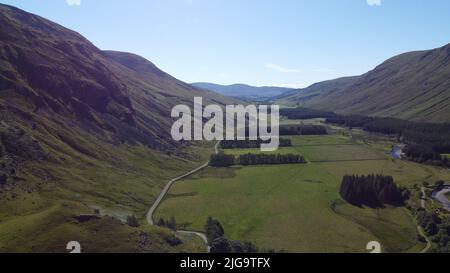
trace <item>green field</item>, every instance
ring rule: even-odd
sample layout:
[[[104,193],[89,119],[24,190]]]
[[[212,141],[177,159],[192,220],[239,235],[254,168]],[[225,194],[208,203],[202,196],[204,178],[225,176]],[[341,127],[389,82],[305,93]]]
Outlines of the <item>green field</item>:
[[[417,227],[408,211],[404,208],[388,208],[379,210],[353,207],[341,201],[338,192],[342,176],[346,174],[364,174],[379,173],[393,176],[397,183],[411,187],[424,181],[432,183],[440,179],[450,179],[450,174],[447,170],[410,162],[390,159],[382,146],[363,145],[349,137],[338,135],[327,136],[293,137],[294,147],[281,149],[282,152],[293,151],[304,155],[311,163],[306,164],[223,168],[209,168],[175,185],[156,213],[156,217],[168,218],[174,216],[184,228],[201,231],[208,215],[217,218],[224,224],[227,236],[233,239],[250,240],[260,247],[295,252],[366,252],[366,243],[375,239],[381,242],[385,251],[392,252],[416,252],[422,249],[423,245],[417,242]],[[250,152],[246,150],[228,150],[225,152],[237,154]]]

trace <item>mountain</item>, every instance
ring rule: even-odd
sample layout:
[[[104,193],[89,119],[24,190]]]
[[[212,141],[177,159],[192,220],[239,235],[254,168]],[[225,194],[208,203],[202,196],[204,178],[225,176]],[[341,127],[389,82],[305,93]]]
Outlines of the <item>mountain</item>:
[[[193,86],[204,89],[213,91],[230,97],[248,99],[263,99],[278,96],[285,93],[293,90],[292,88],[274,87],[256,87],[243,84],[224,85],[220,85],[211,83],[200,83],[192,83]]]
[[[386,117],[392,117],[410,120],[434,122],[450,122],[450,44],[443,47],[431,50],[412,52],[399,55],[386,61],[371,71],[360,76],[344,78],[318,83],[307,88],[298,90],[276,97],[274,101],[292,106],[299,106],[337,112],[343,114],[356,114]]]
[[[83,242],[83,249],[88,252],[146,252],[189,251],[193,244],[180,242],[171,231],[151,227],[137,228],[126,225],[128,217],[136,216],[142,224],[146,212],[168,180],[205,161],[212,149],[209,144],[198,143],[190,145],[173,141],[170,134],[172,107],[178,104],[193,105],[193,96],[203,96],[204,103],[229,104],[235,101],[218,94],[191,86],[158,69],[153,63],[134,54],[101,50],[79,34],[40,17],[10,6],[0,4],[0,233],[0,252],[65,252],[65,245],[72,240]]]

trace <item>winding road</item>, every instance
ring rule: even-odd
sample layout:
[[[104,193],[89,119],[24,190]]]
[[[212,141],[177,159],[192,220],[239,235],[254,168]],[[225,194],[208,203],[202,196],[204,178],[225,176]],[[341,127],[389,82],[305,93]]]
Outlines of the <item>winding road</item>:
[[[426,245],[425,248],[419,253],[426,253],[431,249],[432,245],[432,243],[423,229],[420,225],[417,226],[418,232],[426,241]],[[427,197],[426,196],[426,191],[425,187],[422,187],[421,189],[422,197],[420,200],[421,208],[425,209],[425,202]]]
[[[183,179],[204,169],[209,165],[209,161],[199,167],[173,179],[168,182],[158,197],[150,208],[147,214],[147,222],[151,225],[155,225],[154,218],[154,214],[156,210],[159,206],[169,191],[173,184]],[[206,234],[199,232],[180,230],[175,231],[180,234],[190,235],[194,235],[200,237],[204,241],[207,246],[207,251],[209,254],[210,250]],[[218,141],[215,146],[215,154],[218,154],[220,141]]]
[[[421,208],[425,209],[425,203],[427,198],[426,195],[426,191],[425,187],[423,187],[421,188],[422,198],[420,198]]]

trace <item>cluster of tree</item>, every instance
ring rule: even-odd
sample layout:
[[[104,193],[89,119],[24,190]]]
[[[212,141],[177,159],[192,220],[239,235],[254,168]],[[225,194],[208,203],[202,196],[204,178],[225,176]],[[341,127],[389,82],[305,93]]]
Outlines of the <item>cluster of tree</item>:
[[[0,186],[4,184],[6,184],[6,183],[8,179],[8,175],[7,177],[6,173],[0,173]]]
[[[288,108],[284,109],[280,109],[280,115],[288,117],[290,119],[306,119],[321,118],[325,118],[334,116],[335,114],[331,112],[326,112],[318,110],[305,108]]]
[[[405,151],[406,156],[413,161],[424,162],[428,162],[437,164],[450,166],[447,158],[440,155],[450,152],[450,124],[444,124],[415,122],[389,118],[382,118],[359,116],[342,116],[336,115],[327,118],[327,122],[343,125],[350,127],[360,127],[367,131],[393,135],[397,135],[397,137],[407,144]]]
[[[161,218],[158,220],[157,225],[162,227],[166,227],[172,230],[176,230],[177,228],[177,223],[175,217],[172,216],[170,219],[171,220],[166,221],[165,219]]]
[[[220,142],[220,144],[222,149],[245,149],[256,148],[260,148],[262,144],[267,143],[269,143],[267,141],[257,140],[224,140]],[[283,138],[279,138],[279,147],[288,147],[292,146],[292,143],[290,139]]]
[[[227,167],[235,165],[235,156],[233,155],[228,155],[222,152],[219,153],[211,156],[210,159],[209,165],[213,167]]]
[[[420,163],[427,162],[438,164],[442,164],[447,165],[448,161],[447,157],[442,157],[441,154],[434,151],[433,150],[431,146],[420,144],[408,144],[403,150],[403,151],[406,156],[412,160]]]
[[[367,124],[368,124],[374,120],[375,119],[371,117],[361,116],[349,116],[333,115],[335,116],[327,117],[325,122],[337,124],[352,128],[355,127],[363,127]]]
[[[239,156],[239,161],[238,159],[239,164],[244,166],[251,165],[267,165],[288,164],[292,164],[307,163],[303,156],[296,154],[254,154],[248,153],[250,154],[244,154]]]
[[[213,242],[215,240],[219,238],[224,236],[224,229],[220,222],[218,220],[211,218],[213,217],[208,217],[208,218],[205,225],[205,231],[207,238],[209,244],[211,245]]]
[[[205,229],[208,242],[211,248],[211,253],[257,253],[261,251],[252,243],[247,241],[243,242],[229,239],[225,236],[224,228],[218,220],[208,217],[207,221],[205,225]],[[262,250],[263,253],[276,252],[273,250]]]
[[[384,207],[385,204],[389,205],[398,206],[404,205],[404,203],[410,196],[409,190],[397,187],[392,176],[374,175],[363,176],[351,175],[347,175],[343,177],[340,192],[342,198],[351,204],[357,206],[368,206],[374,208]]]
[[[302,155],[294,154],[254,154],[250,153],[241,155],[237,158],[233,155],[228,155],[222,152],[211,156],[210,160],[209,165],[213,167],[227,167],[235,165],[242,165],[246,166],[253,165],[270,165],[293,164],[302,164],[307,163],[305,159]]]
[[[289,135],[327,135],[328,133],[325,127],[324,126],[316,125],[282,125],[284,126],[280,126],[279,133],[284,136]]]
[[[253,244],[250,242],[246,242],[248,241],[243,242],[235,240],[229,240],[229,239],[225,237],[221,237],[214,240],[211,245],[211,250],[210,248],[211,253],[258,253],[259,251],[257,247]]]
[[[139,227],[139,223],[135,215],[128,215],[126,221],[128,226],[133,227]]]
[[[412,211],[416,217],[419,224],[430,238],[435,244],[437,248],[435,251],[445,253],[450,253],[450,217],[443,219],[435,212],[429,212],[422,208],[417,209]]]

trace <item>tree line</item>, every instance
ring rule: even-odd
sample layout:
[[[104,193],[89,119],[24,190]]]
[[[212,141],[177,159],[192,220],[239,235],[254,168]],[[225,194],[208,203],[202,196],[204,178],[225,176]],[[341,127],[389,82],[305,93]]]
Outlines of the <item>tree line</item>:
[[[227,167],[235,165],[236,161],[235,156],[233,155],[229,155],[222,152],[220,152],[220,153],[212,155],[211,156],[210,158],[209,165],[213,167]]]
[[[305,119],[324,118],[331,117],[335,115],[333,112],[329,112],[312,109],[304,108],[287,108],[285,109],[280,109],[280,115],[287,117],[290,119]]]
[[[222,149],[247,149],[260,148],[262,144],[268,143],[268,141],[258,140],[250,140],[246,139],[248,140],[224,140],[220,142],[220,145]],[[284,138],[280,138],[279,141],[279,147],[291,147],[293,142],[289,139]]]
[[[266,165],[289,164],[301,164],[308,163],[302,155],[294,154],[253,154],[251,153],[239,155],[237,158],[233,155],[229,155],[222,152],[211,156],[210,160],[209,165],[213,167],[227,167],[235,165],[242,165],[246,166],[253,165]]]
[[[176,230],[177,228],[177,223],[175,217],[172,216],[169,220],[165,220],[164,218],[160,218],[157,222],[157,226],[164,227],[168,228],[172,230]]]
[[[410,192],[406,189],[397,187],[392,176],[376,175],[359,176],[357,175],[345,175],[341,183],[340,194],[344,200],[353,205],[358,206],[366,206],[374,208],[381,208],[385,205],[400,206],[404,205],[405,201],[410,198]]]
[[[294,164],[307,163],[303,156],[296,154],[254,154],[248,153],[250,154],[244,154],[240,155],[238,161],[240,165],[266,165],[287,164]]]
[[[327,135],[328,133],[325,127],[324,126],[316,125],[282,125],[284,126],[280,126],[279,132],[281,136],[292,135]]]

